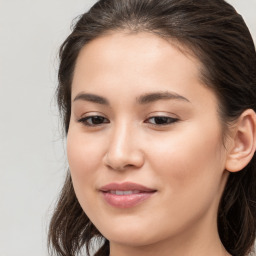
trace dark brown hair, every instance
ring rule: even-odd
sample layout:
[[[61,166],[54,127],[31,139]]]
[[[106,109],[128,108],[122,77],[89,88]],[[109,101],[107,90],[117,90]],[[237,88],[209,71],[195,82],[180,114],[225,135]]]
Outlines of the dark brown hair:
[[[177,42],[183,47],[190,50],[200,61],[202,65],[201,75],[204,83],[216,93],[219,101],[219,113],[223,124],[227,127],[231,121],[237,119],[243,111],[250,108],[256,111],[256,58],[255,47],[249,31],[241,16],[236,12],[234,8],[223,0],[100,0],[86,13],[80,16],[71,33],[60,48],[59,84],[57,90],[57,98],[60,111],[62,115],[65,131],[68,133],[71,108],[71,86],[76,60],[82,48],[90,41],[110,31],[127,31],[131,33],[146,31]],[[218,217],[218,229],[221,240],[227,251],[234,256],[244,256],[252,250],[256,232],[256,155],[244,169],[237,173],[231,172],[219,206]],[[100,240],[101,244],[100,248],[95,255],[109,256],[109,242],[100,233],[91,222],[81,208],[75,195],[69,171],[50,224],[48,241],[50,246],[57,255],[66,256],[76,256],[82,248],[86,247],[89,254],[91,242],[96,238]]]

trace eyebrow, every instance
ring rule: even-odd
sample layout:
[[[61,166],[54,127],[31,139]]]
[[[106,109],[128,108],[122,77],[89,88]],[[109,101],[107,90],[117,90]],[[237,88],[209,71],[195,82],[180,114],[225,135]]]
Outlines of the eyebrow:
[[[94,94],[84,93],[80,93],[74,98],[73,102],[74,101],[80,100],[87,101],[100,104],[105,105],[110,105],[108,100],[105,98]]]
[[[183,96],[173,92],[155,92],[151,93],[148,93],[144,94],[137,98],[136,97],[136,102],[140,104],[146,104],[154,102],[160,100],[179,100],[187,102],[191,102],[188,99]],[[93,94],[87,93],[79,93],[74,99],[73,101],[81,100],[96,103],[103,105],[110,105],[109,101],[105,98],[101,96]]]
[[[143,95],[141,95],[138,99],[137,97],[137,102],[140,104],[146,104],[160,100],[180,100],[188,102],[190,102],[188,99],[183,96],[173,92],[156,92],[152,93],[147,93]]]

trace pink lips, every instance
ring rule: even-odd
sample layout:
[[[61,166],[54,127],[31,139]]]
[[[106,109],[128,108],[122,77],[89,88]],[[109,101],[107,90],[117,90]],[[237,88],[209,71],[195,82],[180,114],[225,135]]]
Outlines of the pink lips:
[[[140,203],[152,196],[156,191],[156,190],[149,188],[139,184],[128,182],[127,182],[119,184],[117,183],[112,183],[104,186],[100,188],[100,192],[101,192],[105,201],[112,206],[120,208],[127,208],[135,206]]]

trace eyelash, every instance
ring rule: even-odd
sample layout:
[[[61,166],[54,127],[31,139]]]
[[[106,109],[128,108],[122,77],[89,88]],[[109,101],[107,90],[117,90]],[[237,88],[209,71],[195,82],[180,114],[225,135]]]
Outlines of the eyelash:
[[[92,115],[94,116],[90,116],[79,119],[78,122],[79,122],[86,126],[92,126],[90,127],[98,126],[104,123],[109,123],[109,121],[100,123],[101,124],[93,124],[92,122],[90,123],[87,121],[90,120],[92,121],[94,117],[95,118],[102,120],[108,120],[105,117],[97,115]]]
[[[160,120],[160,123],[155,122],[154,125],[152,122],[151,124],[155,126],[163,126],[170,125],[180,120],[178,118],[174,118],[166,116],[154,116],[152,117],[151,117],[145,120],[147,121],[151,119],[155,119],[156,122],[157,118],[159,122]],[[162,121],[165,120],[165,123],[161,123],[160,119],[161,120],[162,118]]]
[[[92,116],[90,116],[79,119],[78,122],[81,123],[86,126],[90,127],[94,127],[99,126],[105,123],[110,123],[108,119],[102,116],[96,115]],[[144,122],[149,123],[148,120],[155,119],[155,123],[150,123],[151,125],[159,127],[160,126],[165,126],[170,125],[179,121],[179,119],[166,116],[154,116],[145,120]],[[95,119],[99,121],[101,120],[102,122],[94,124],[93,123],[93,118],[97,118]],[[160,123],[156,121],[158,119],[159,122],[160,120]],[[164,123],[161,123],[161,121],[164,121]]]

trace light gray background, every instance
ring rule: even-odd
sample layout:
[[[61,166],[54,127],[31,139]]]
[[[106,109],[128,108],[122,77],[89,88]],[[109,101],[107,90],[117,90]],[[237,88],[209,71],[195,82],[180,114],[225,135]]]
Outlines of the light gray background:
[[[46,243],[47,226],[52,211],[54,202],[63,182],[67,164],[65,150],[65,144],[62,140],[58,120],[58,114],[54,99],[54,90],[56,86],[56,75],[58,63],[57,56],[57,49],[70,31],[69,27],[73,18],[87,10],[96,0],[0,0],[0,256],[47,256]],[[244,17],[256,41],[256,0],[229,0]]]

